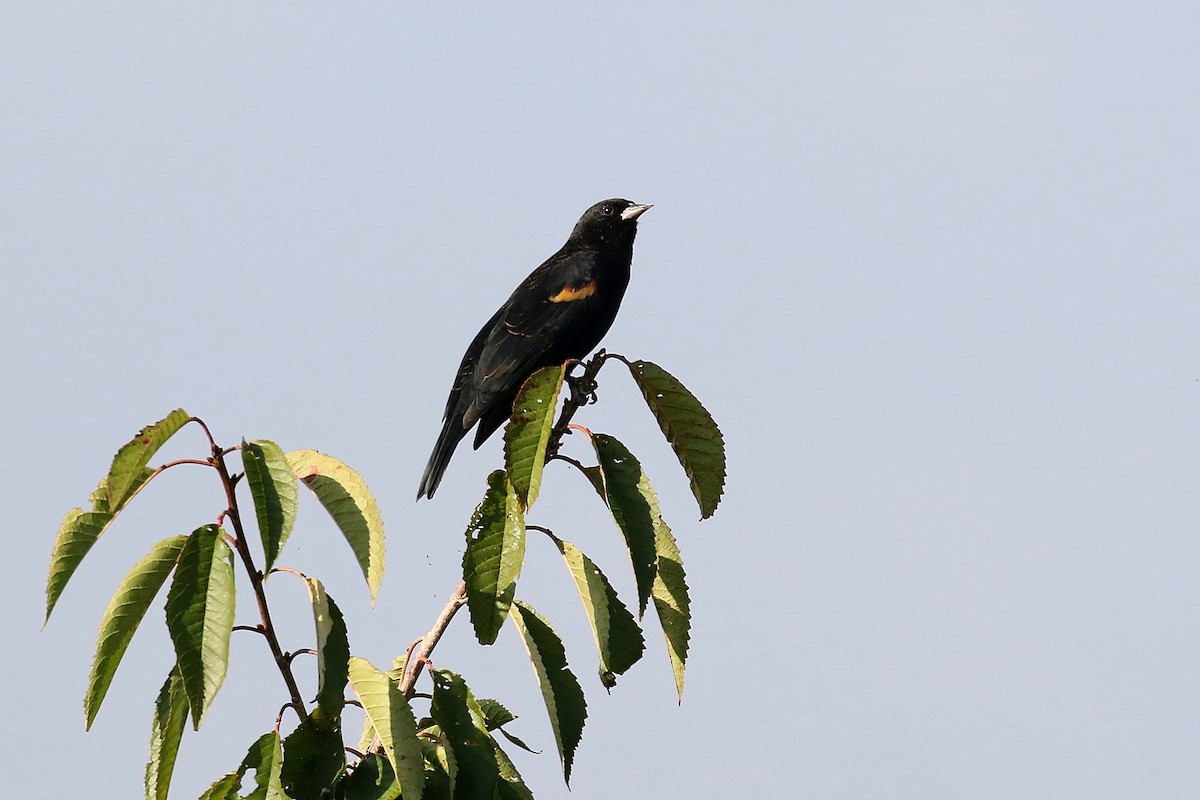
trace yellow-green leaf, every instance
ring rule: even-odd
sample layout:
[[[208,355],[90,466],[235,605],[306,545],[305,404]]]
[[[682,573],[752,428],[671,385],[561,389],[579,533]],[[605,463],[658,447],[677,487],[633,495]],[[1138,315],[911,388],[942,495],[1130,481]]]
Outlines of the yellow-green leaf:
[[[565,371],[561,364],[538,370],[525,381],[514,402],[513,413],[504,434],[505,467],[524,509],[534,504],[539,492],[547,448],[553,427],[555,410],[564,379]]]
[[[609,689],[616,683],[615,675],[622,674],[641,658],[644,648],[644,639],[641,631],[632,615],[619,598],[608,580],[593,561],[571,543],[564,540],[555,540],[575,583],[589,621],[599,652],[601,682]]]
[[[89,497],[92,505],[89,511],[78,508],[69,511],[60,526],[53,548],[46,590],[47,601],[45,621],[49,618],[66,585],[89,551],[126,503],[156,472],[146,466],[153,454],[191,418],[181,408],[153,425],[146,427],[118,451],[108,473]]]
[[[49,618],[62,592],[84,557],[113,519],[114,515],[108,512],[86,512],[79,508],[69,510],[61,524],[54,543],[46,589],[46,622]]]
[[[350,546],[366,580],[374,603],[382,580],[384,566],[384,533],[382,519],[376,502],[360,473],[335,458],[312,450],[298,450],[287,454],[287,460],[293,472],[314,494],[330,515]]]
[[[689,596],[680,551],[670,529],[663,523],[658,526],[656,532],[656,550],[658,566],[652,594],[653,601],[665,638],[680,702],[683,695],[685,666],[688,651],[691,621]]]
[[[90,729],[127,647],[151,603],[175,565],[187,537],[180,535],[160,541],[133,568],[125,577],[110,602],[102,618],[96,649],[84,703],[85,707],[86,727]]]
[[[188,713],[188,705],[181,676],[176,665],[160,690],[155,703],[150,749],[150,757],[145,770],[145,800],[167,800],[170,783]]]
[[[190,416],[182,409],[176,409],[161,420],[144,428],[119,450],[115,456],[104,484],[106,491],[108,508],[114,512],[122,506],[136,487],[140,476],[157,450],[190,420]]]
[[[380,740],[401,786],[403,796],[409,800],[420,800],[424,787],[423,755],[416,734],[416,724],[410,706],[394,681],[363,658],[351,657],[349,664],[349,680]]]
[[[254,770],[256,787],[245,800],[289,800],[284,793],[280,778],[283,759],[281,740],[278,732],[274,730],[265,734],[253,743],[241,765],[239,773],[244,776],[249,770]]]

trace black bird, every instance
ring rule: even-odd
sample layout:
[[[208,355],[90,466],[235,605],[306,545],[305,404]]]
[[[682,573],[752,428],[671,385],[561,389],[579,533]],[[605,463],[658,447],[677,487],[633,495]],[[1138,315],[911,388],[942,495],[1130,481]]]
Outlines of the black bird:
[[[442,429],[423,475],[416,498],[433,497],[456,446],[474,425],[478,424],[473,447],[477,448],[511,416],[516,395],[526,379],[539,369],[584,357],[598,344],[614,320],[628,284],[638,218],[652,206],[614,197],[594,205],[582,215],[565,244],[523,281],[474,338],[464,355],[446,405]]]

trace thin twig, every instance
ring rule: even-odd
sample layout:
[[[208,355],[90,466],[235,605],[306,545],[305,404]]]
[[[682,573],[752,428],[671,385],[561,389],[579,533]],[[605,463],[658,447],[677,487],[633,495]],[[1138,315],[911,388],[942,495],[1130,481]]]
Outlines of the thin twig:
[[[558,537],[549,529],[538,525],[526,524],[526,530],[533,530],[541,532],[546,535],[557,544],[561,544],[562,540]]]
[[[261,634],[265,636],[265,632],[261,625],[234,625],[231,630],[235,631],[242,630]]]
[[[206,423],[199,417],[191,416],[188,421],[197,423],[203,430],[214,454],[219,454],[221,450],[216,443],[215,439]]]
[[[285,657],[289,665],[298,656],[303,654],[308,655],[318,655],[318,651],[310,648],[304,648],[291,652],[285,653]]]

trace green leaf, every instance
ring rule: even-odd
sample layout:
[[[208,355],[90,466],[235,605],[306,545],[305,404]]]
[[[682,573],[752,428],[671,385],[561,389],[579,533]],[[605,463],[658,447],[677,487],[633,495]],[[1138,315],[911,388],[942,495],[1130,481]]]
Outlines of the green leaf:
[[[241,787],[242,776],[239,770],[224,776],[212,784],[201,796],[198,800],[238,800],[238,793]]]
[[[510,617],[520,633],[539,682],[557,744],[565,780],[568,785],[575,752],[581,737],[587,713],[583,692],[577,679],[569,670],[562,642],[550,625],[527,604],[521,601],[514,601]]]
[[[68,581],[95,542],[114,518],[111,513],[89,512],[76,508],[69,511],[61,524],[54,544],[46,590],[47,603],[45,621],[49,620],[50,615]]]
[[[346,627],[342,614],[319,580],[314,578],[307,579],[315,623],[318,678],[317,704],[333,717],[340,714],[344,701],[344,693],[348,678],[348,665],[350,654]]]
[[[522,777],[509,757],[498,745],[494,745],[494,756],[500,780],[497,785],[496,796],[497,800],[533,800],[533,795],[524,782]],[[510,740],[516,738],[509,736]],[[530,749],[522,745],[528,751]]]
[[[340,725],[340,715],[329,716],[319,706],[301,722],[283,741],[283,751],[284,757],[280,774],[280,782],[288,797],[298,800],[328,800],[327,790],[332,790],[345,770],[345,753]]]
[[[494,797],[499,777],[498,767],[494,754],[495,746],[487,731],[483,713],[470,690],[461,676],[448,670],[432,670],[434,686],[430,712],[449,743],[455,765],[454,798],[483,798],[490,800]]]
[[[281,782],[281,772],[283,757],[280,737],[278,731],[271,731],[261,737],[252,744],[238,772],[244,776],[250,769],[255,771],[256,788],[247,796],[245,800],[287,800]]]
[[[45,622],[49,618],[65,586],[91,548],[131,497],[156,472],[145,465],[156,451],[191,418],[179,408],[153,425],[146,427],[118,451],[107,474],[90,497],[92,507],[90,511],[76,508],[68,512],[60,526],[53,548],[46,591],[47,599]]]
[[[690,631],[690,601],[680,551],[670,530],[660,519],[656,534],[656,547],[658,567],[652,595],[654,604],[665,637],[680,703],[683,695],[685,666],[688,650]]]
[[[353,772],[340,784],[338,797],[347,800],[395,800],[400,797],[401,790],[391,766],[379,753],[368,753],[355,767]],[[435,798],[450,798],[453,794],[447,791],[444,795],[427,791],[427,796]]]
[[[723,435],[709,412],[683,384],[656,364],[641,360],[626,364],[688,477],[692,491],[700,507],[702,519],[711,517],[720,501],[726,477],[726,462]]]
[[[382,580],[384,566],[384,534],[382,518],[375,500],[359,473],[339,460],[312,450],[298,450],[287,454],[287,460],[293,472],[314,494],[331,516],[351,547],[367,582],[374,603]]]
[[[232,554],[222,529],[215,525],[206,525],[193,532],[183,546],[168,595],[166,607],[167,626],[172,639],[190,708],[194,727],[198,729],[212,701],[223,683],[228,666],[229,644],[235,609],[235,590]]]
[[[85,707],[86,728],[90,729],[127,647],[151,603],[174,566],[187,537],[180,535],[160,541],[133,568],[122,581],[103,616],[84,703]]]
[[[507,731],[506,729],[500,727],[499,731],[508,741],[520,748],[528,752],[536,755],[540,755],[541,751],[535,750],[525,743],[523,740]]]
[[[463,558],[463,576],[466,583],[469,611],[479,643],[486,645],[493,644],[508,613],[525,555],[526,531],[519,500],[504,471],[496,469],[488,478],[488,489],[473,516],[466,532],[466,547]]]
[[[477,703],[483,715],[487,730],[491,731],[517,719],[515,715],[499,702],[490,698],[478,698]]]
[[[453,750],[449,740],[439,726],[433,723],[431,717],[421,720],[425,726],[420,733],[420,739],[425,762],[426,786],[425,793],[427,798],[455,798],[458,769]]]
[[[139,480],[152,457],[161,447],[168,440],[191,419],[184,409],[176,409],[161,420],[144,428],[129,442],[121,448],[115,456],[104,484],[108,508],[114,512],[124,505],[129,496],[140,484]]]
[[[201,796],[201,800],[240,800],[239,791],[247,773],[254,770],[256,787],[244,800],[287,800],[281,781],[281,772],[283,765],[283,755],[279,733],[273,730],[260,737],[249,748],[247,754],[236,771],[228,774],[217,781]]]
[[[565,371],[561,364],[544,368],[536,372],[526,380],[515,400],[513,413],[504,433],[505,466],[523,508],[527,508],[534,503],[538,495],[545,461],[546,450],[554,424],[554,414],[564,379]]]
[[[640,659],[645,647],[642,633],[634,618],[619,598],[608,580],[595,563],[571,543],[563,540],[555,541],[575,582],[599,651],[601,681],[607,689],[615,686],[615,675],[622,674]]]
[[[269,574],[292,531],[298,509],[298,489],[295,476],[282,449],[274,442],[267,440],[257,440],[248,443],[242,440],[242,458],[245,474],[254,502],[259,530],[265,554],[265,572]]]
[[[160,690],[155,705],[150,746],[150,757],[145,770],[145,800],[166,800],[188,713],[188,705],[182,678],[176,665]]]
[[[423,758],[416,734],[416,724],[410,706],[396,684],[367,661],[359,657],[351,657],[349,664],[349,676],[350,682],[377,734],[400,783],[403,796],[411,800],[419,800],[424,786]]]
[[[656,496],[638,461],[620,441],[607,434],[592,434],[592,441],[598,460],[603,496],[617,524],[624,536],[631,559],[639,599],[639,616],[643,615],[651,593],[657,567],[655,548],[655,526],[661,523]],[[588,475],[596,485],[595,475]]]

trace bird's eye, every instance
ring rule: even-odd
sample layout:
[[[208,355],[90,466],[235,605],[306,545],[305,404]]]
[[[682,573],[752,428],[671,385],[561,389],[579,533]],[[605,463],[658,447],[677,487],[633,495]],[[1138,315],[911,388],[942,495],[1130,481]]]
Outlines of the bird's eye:
[[[611,216],[614,212],[614,206],[611,204],[605,204],[601,209],[601,211],[604,215]]]

